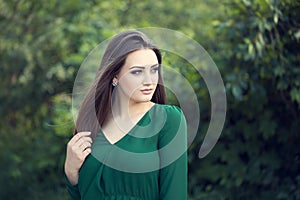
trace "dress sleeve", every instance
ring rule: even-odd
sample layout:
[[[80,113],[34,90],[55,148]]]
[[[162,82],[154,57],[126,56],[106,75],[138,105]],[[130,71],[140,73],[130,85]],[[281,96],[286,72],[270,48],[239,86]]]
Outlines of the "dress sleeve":
[[[67,187],[68,192],[71,198],[71,200],[80,200],[81,198],[79,191],[78,184],[76,185],[72,185],[69,181],[66,175],[64,174],[65,179]]]
[[[159,178],[160,200],[183,200],[187,199],[187,184],[188,180],[187,163],[187,132],[186,121],[182,111],[178,107],[174,106],[166,107],[167,118],[164,127],[161,132],[159,140],[159,150],[160,162],[161,166]]]

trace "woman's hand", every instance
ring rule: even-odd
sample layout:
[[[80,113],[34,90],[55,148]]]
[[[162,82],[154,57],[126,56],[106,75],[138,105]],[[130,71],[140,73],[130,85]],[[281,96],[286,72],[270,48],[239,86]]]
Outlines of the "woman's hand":
[[[90,138],[91,132],[79,132],[71,138],[67,145],[67,150],[65,164],[65,173],[67,177],[71,184],[75,185],[78,183],[79,171],[85,159],[91,152],[92,139]]]

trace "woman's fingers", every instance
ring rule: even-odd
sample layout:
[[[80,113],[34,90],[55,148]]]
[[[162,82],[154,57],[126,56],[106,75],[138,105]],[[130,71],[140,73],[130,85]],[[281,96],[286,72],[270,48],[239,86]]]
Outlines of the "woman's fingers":
[[[92,132],[79,132],[71,138],[69,142],[68,142],[66,159],[65,164],[65,171],[68,178],[72,184],[76,184],[78,181],[78,172],[83,163],[85,159],[91,152],[92,140],[90,136]]]
[[[90,141],[86,141],[82,143],[79,147],[83,152],[84,150],[91,147],[92,145]]]
[[[80,139],[86,137],[91,138],[89,137],[91,134],[91,132],[86,131],[84,132],[78,132],[76,135],[75,134],[69,142],[70,145],[72,146],[78,142],[80,140],[82,140]]]
[[[84,136],[82,137],[78,140],[77,141],[74,145],[78,146],[79,147],[86,143],[90,143],[91,144],[92,143],[92,139],[90,137]]]
[[[85,145],[86,147],[90,147],[92,143],[92,140],[90,136],[89,137],[90,133],[91,132],[81,132],[79,133],[74,136],[73,137],[68,143],[68,146],[75,151],[75,150],[81,148],[82,150],[82,146]]]
[[[68,142],[67,155],[68,160],[78,162],[75,166],[80,167],[82,163],[85,159],[87,155],[91,152],[92,140],[90,136],[91,133],[89,132],[79,132],[79,133],[72,137],[72,139]]]
[[[83,151],[83,155],[85,159],[91,152],[91,148],[87,148]]]

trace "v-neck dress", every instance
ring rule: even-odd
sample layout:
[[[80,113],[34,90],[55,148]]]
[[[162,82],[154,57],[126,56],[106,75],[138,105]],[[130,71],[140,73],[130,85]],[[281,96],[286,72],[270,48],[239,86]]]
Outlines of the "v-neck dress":
[[[183,200],[187,199],[187,148],[186,121],[182,111],[179,107],[169,105],[155,104],[124,137],[114,144],[109,143],[109,142],[100,130],[92,145],[92,152],[85,160],[79,172],[78,185],[72,185],[66,177],[67,188],[72,200],[82,199],[87,200]]]

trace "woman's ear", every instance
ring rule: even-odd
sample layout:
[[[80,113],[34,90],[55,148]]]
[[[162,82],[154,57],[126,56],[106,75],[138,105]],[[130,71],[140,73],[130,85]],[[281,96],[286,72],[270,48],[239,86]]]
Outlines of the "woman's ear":
[[[118,81],[117,76],[115,76],[112,81],[112,84],[114,87],[118,85]]]
[[[112,81],[113,82],[118,82],[118,80],[117,76],[115,76]]]

